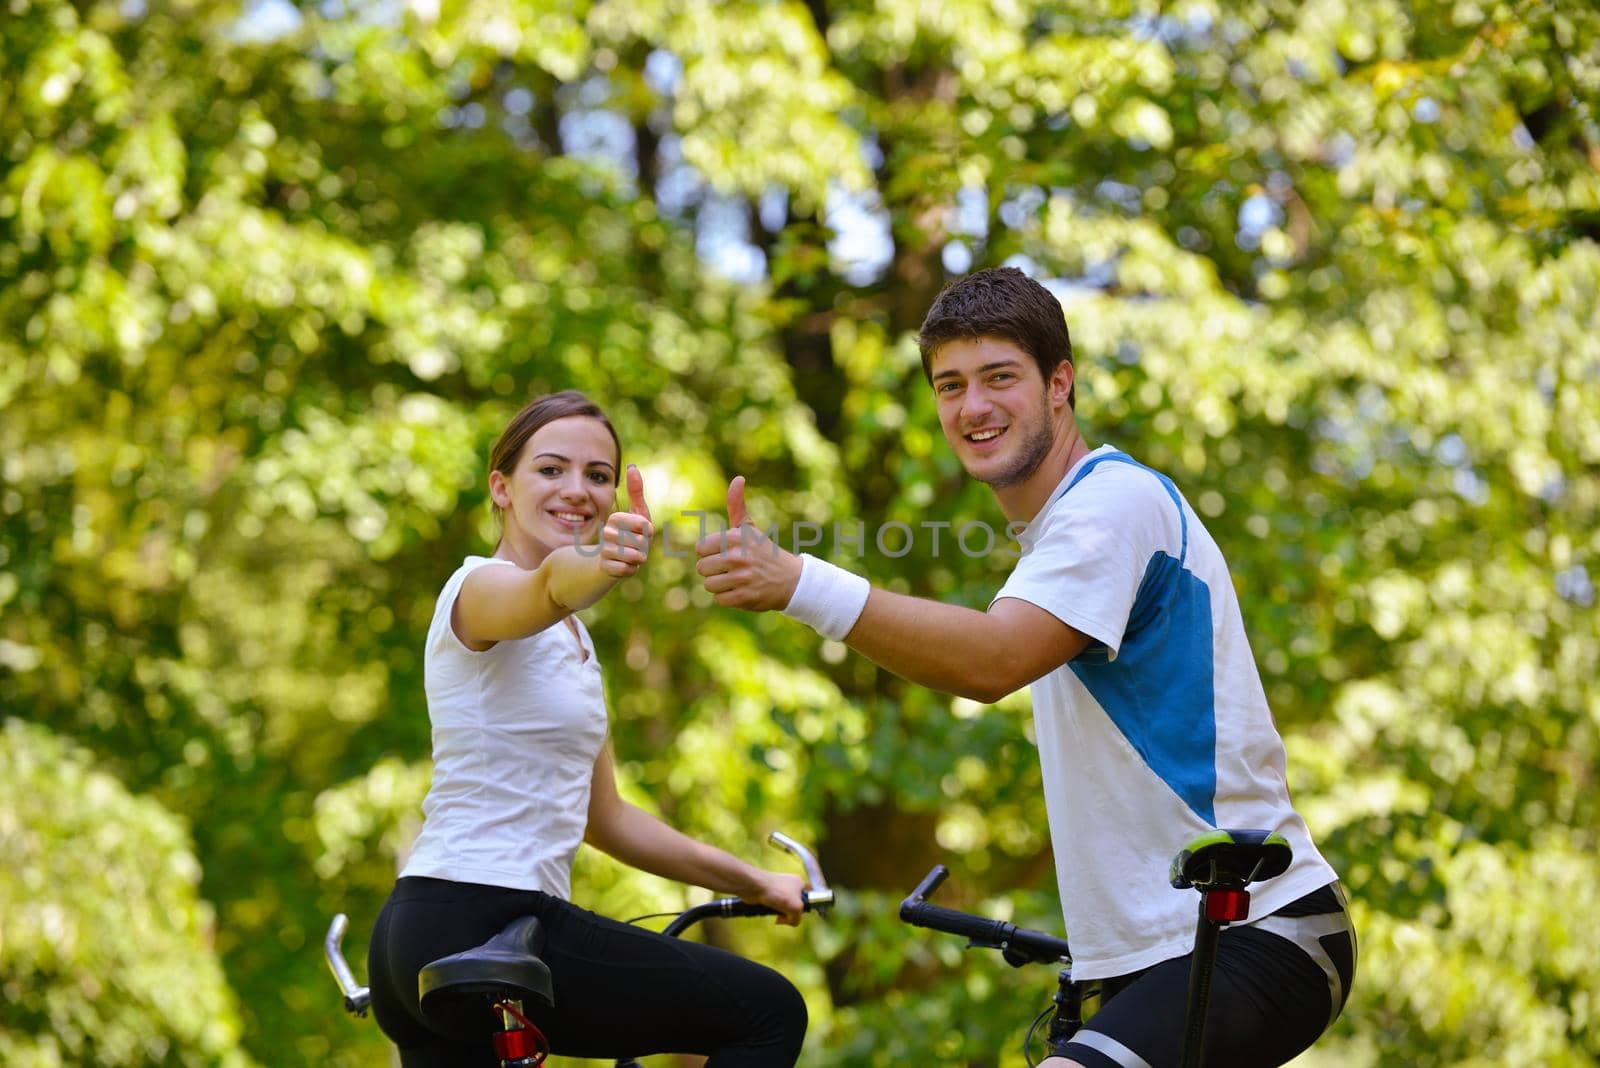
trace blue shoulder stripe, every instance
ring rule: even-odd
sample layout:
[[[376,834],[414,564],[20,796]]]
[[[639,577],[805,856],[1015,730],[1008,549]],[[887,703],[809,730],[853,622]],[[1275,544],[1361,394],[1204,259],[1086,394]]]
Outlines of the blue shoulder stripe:
[[[1088,474],[1101,463],[1110,461],[1121,462],[1145,470],[1155,477],[1163,486],[1178,512],[1181,533],[1179,563],[1186,562],[1187,543],[1188,537],[1186,516],[1180,495],[1174,483],[1166,475],[1135,460],[1121,451],[1111,451],[1094,457],[1084,464],[1073,478],[1047,505],[1047,509],[1060,500]]]
[[[1117,451],[1092,458],[1053,501],[1052,505],[1103,461],[1123,462],[1150,472],[1159,480],[1178,509],[1182,533],[1179,558],[1158,550],[1148,560],[1115,661],[1109,660],[1103,645],[1086,652],[1067,664],[1149,768],[1198,816],[1215,827],[1216,745],[1214,654],[1209,587],[1198,577],[1184,568],[1187,551],[1187,523],[1181,497],[1171,479]]]

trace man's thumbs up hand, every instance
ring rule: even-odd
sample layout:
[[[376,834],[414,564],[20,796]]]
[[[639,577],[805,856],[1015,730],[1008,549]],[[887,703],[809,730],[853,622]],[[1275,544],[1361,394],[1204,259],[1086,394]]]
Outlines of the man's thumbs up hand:
[[[728,529],[724,532],[708,534],[697,543],[697,571],[719,605],[755,611],[781,609],[787,605],[799,580],[801,558],[783,550],[776,541],[765,536],[750,521],[745,499],[746,479],[737,475],[729,484],[727,495]]]

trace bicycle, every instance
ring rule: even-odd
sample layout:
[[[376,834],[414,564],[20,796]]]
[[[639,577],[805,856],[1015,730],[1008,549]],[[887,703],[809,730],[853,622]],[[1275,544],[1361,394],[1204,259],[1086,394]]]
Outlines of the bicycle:
[[[1247,918],[1250,898],[1248,884],[1281,875],[1290,865],[1293,850],[1281,835],[1260,830],[1219,829],[1190,840],[1174,858],[1168,876],[1174,889],[1195,889],[1201,894],[1188,991],[1183,1054],[1183,1068],[1200,1068],[1209,999],[1218,941],[1223,927]],[[1073,980],[1069,941],[1044,932],[936,905],[925,900],[948,878],[948,868],[937,864],[900,905],[899,916],[904,923],[967,937],[969,948],[996,948],[1013,968],[1032,963],[1062,963],[1052,1004],[1037,1015],[1023,1038],[1024,1061],[1033,1068],[1032,1045],[1041,1021],[1051,1016],[1045,1040],[1046,1056],[1065,1056],[1065,1047],[1083,1024],[1083,1002],[1098,995],[1099,985],[1091,980]]]
[[[550,1054],[549,1044],[542,1032],[524,1015],[523,1006],[529,1002],[555,1005],[550,971],[539,956],[545,938],[538,918],[526,915],[515,920],[481,945],[428,963],[419,972],[420,1007],[425,1017],[441,1022],[481,1016],[486,1003],[493,1015],[492,1041],[502,1068],[538,1068]],[[365,1017],[370,1006],[370,989],[358,984],[341,948],[348,923],[345,913],[334,916],[324,941],[325,958],[343,997],[343,1006],[352,1016]],[[689,908],[678,914],[661,932],[674,938],[704,919],[777,915],[774,909],[725,896]],[[836,899],[811,851],[780,831],[769,834],[769,841],[798,858],[811,888],[804,893],[804,911],[824,912]],[[615,1061],[615,1068],[641,1068],[637,1059],[626,1057]]]

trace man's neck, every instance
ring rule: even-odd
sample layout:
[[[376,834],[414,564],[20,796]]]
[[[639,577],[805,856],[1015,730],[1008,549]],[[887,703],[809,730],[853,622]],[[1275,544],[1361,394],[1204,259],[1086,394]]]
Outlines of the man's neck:
[[[1059,429],[1051,448],[1034,472],[1022,482],[1003,488],[995,488],[993,492],[1008,522],[1028,524],[1036,517],[1066,474],[1090,450],[1069,410],[1064,426]]]

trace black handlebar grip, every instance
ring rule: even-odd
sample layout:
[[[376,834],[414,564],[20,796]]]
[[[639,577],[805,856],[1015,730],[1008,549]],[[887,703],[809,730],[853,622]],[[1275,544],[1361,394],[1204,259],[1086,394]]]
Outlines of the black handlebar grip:
[[[996,946],[1009,942],[1015,929],[1011,924],[966,913],[925,902],[906,902],[901,907],[901,920],[912,925],[963,936],[979,945]]]
[[[1066,940],[1037,930],[1018,927],[1012,931],[1010,939],[1010,953],[1025,962],[1042,963],[1071,959],[1070,948]]]
[[[728,917],[745,917],[765,915],[776,915],[776,911],[768,906],[756,903],[746,902],[736,898],[727,898],[717,902],[721,906],[720,915]]]
[[[778,910],[763,904],[747,902],[735,897],[725,897],[709,902],[707,907],[717,916],[732,917],[773,916],[779,915]],[[802,911],[811,911],[817,908],[826,908],[834,902],[834,897],[831,891],[814,892],[808,890],[802,894],[803,902]]]
[[[949,871],[943,864],[936,864],[906,899],[902,902],[899,912],[902,922],[967,937],[976,943],[999,944],[1006,940],[1011,925],[931,904],[925,900],[948,878]]]
[[[949,874],[945,866],[937,864],[901,904],[899,914],[903,923],[967,937],[973,945],[1005,949],[1007,960],[1015,966],[1023,963],[1070,959],[1066,941],[1042,932],[932,904],[924,900],[939,887]]]

